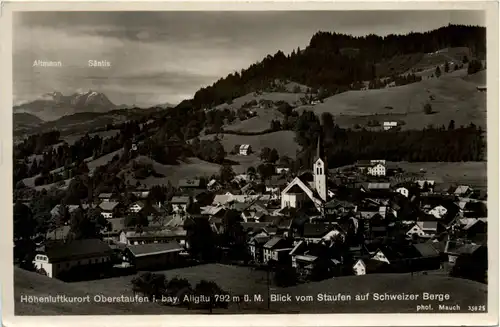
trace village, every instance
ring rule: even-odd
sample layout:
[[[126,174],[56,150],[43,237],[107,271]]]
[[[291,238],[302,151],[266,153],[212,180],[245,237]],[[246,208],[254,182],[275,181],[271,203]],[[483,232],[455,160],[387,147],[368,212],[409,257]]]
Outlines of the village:
[[[487,212],[485,194],[467,185],[443,188],[433,180],[420,179],[418,174],[408,174],[396,165],[379,159],[358,162],[352,166],[328,170],[321,139],[318,139],[316,154],[312,167],[293,176],[287,166],[275,165],[275,174],[263,182],[255,171],[235,176],[229,186],[216,178],[209,180],[194,178],[180,181],[177,194],[163,204],[148,201],[149,189],[138,189],[133,193],[137,201],[125,208],[118,200],[118,194],[102,193],[97,195],[94,202],[67,206],[69,213],[77,209],[95,208],[110,224],[101,232],[102,239],[69,240],[70,225],[63,225],[49,232],[39,245],[33,263],[37,272],[48,277],[69,281],[150,272],[213,262],[251,267],[273,273],[275,284],[281,287],[342,276],[393,273],[433,273],[486,281]],[[147,223],[129,224],[125,215],[146,217]],[[244,156],[250,150],[248,145],[242,145],[240,155]],[[55,216],[62,212],[59,204],[50,213]]]

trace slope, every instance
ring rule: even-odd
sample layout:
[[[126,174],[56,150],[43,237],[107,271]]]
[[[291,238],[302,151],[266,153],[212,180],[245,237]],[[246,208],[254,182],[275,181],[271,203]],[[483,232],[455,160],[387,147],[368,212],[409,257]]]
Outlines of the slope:
[[[194,157],[190,157],[181,162],[177,165],[164,165],[159,163],[148,157],[140,156],[130,162],[119,174],[124,175],[127,181],[134,185],[138,182],[149,187],[156,185],[161,185],[166,184],[169,182],[174,185],[178,184],[179,180],[184,179],[198,177],[209,177],[219,172],[220,166],[216,164],[207,162]],[[134,176],[131,166],[133,162],[152,165],[156,173],[163,175],[163,177],[158,177],[150,176],[144,179],[137,180]]]
[[[207,264],[196,266],[162,271],[169,279],[178,276],[182,276],[195,283],[202,279],[214,281],[233,295],[248,294],[252,300],[256,294],[262,301],[249,301],[241,306],[231,305],[229,310],[215,311],[219,313],[395,313],[405,313],[416,312],[418,304],[430,304],[437,312],[438,304],[460,305],[460,312],[467,312],[469,306],[487,305],[487,285],[466,280],[434,275],[385,274],[358,276],[346,276],[285,288],[271,287],[271,294],[289,294],[292,300],[285,302],[271,302],[268,309],[265,272],[252,270],[246,267],[230,266],[218,264]],[[101,294],[107,296],[131,296],[130,281],[133,276],[118,277],[70,284],[15,268],[14,277],[15,312],[22,315],[75,314],[118,314],[191,313],[208,313],[147,303],[82,303],[78,304],[62,303],[52,303],[36,304],[19,302],[21,295],[36,295],[41,296],[63,294],[67,296],[80,296]],[[382,293],[395,294],[402,293],[419,295],[420,300],[398,301],[393,300],[377,301],[373,299],[373,293]],[[351,295],[351,301],[319,301],[316,294],[335,294]],[[439,294],[449,294],[450,299],[442,301],[434,300],[424,301],[422,297],[424,292]],[[368,293],[370,297],[364,301],[355,301],[356,294],[364,295]],[[312,296],[312,300],[296,300],[296,296]]]
[[[365,125],[370,120],[375,119],[380,121],[401,120],[405,122],[404,129],[421,129],[431,124],[438,126],[443,125],[447,126],[450,120],[455,120],[455,126],[466,125],[472,122],[479,126],[486,127],[486,93],[478,92],[476,88],[481,77],[486,72],[480,72],[475,76],[467,76],[463,70],[443,75],[439,78],[433,78],[425,79],[420,82],[397,87],[392,87],[380,89],[344,92],[325,99],[323,103],[312,106],[302,106],[297,110],[312,110],[318,115],[324,112],[329,112],[334,115],[336,122],[343,127],[351,127],[355,124]],[[423,108],[426,103],[431,104],[434,114],[425,114]]]
[[[115,296],[121,296],[111,290],[104,288],[94,292],[85,285],[80,285],[76,283],[67,283],[18,268],[14,268],[14,311],[16,315],[80,315],[84,314],[103,315],[114,315],[138,312],[145,314],[158,314],[167,312],[176,313],[181,312],[178,308],[161,306],[153,303],[95,303],[92,299],[94,295]],[[30,303],[25,301],[21,302],[21,296],[47,296],[49,295],[55,296],[60,295],[68,297],[84,297],[90,294],[90,303]]]

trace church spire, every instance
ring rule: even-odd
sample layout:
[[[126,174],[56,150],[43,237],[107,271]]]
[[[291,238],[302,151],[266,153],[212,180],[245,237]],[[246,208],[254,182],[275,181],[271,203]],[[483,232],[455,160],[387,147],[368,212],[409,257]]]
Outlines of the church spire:
[[[325,155],[322,140],[321,133],[317,141],[317,151],[315,160],[313,166],[313,175],[314,179],[315,189],[319,197],[323,201],[327,201],[327,167]]]
[[[323,147],[321,133],[318,137],[317,142],[317,147],[315,160],[320,159],[325,160],[324,155],[324,149]]]

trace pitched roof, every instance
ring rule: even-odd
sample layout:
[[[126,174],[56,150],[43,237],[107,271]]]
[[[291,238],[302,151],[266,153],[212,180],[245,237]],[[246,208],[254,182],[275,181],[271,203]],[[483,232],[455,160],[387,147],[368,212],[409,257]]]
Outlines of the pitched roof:
[[[276,234],[278,232],[278,228],[276,227],[266,226],[263,230],[269,234],[272,235]]]
[[[271,249],[272,249],[281,241],[283,241],[283,238],[279,237],[272,237],[264,246],[264,248]]]
[[[379,249],[389,261],[394,260],[401,259],[403,256],[403,254],[395,248],[388,246],[383,246],[379,248]],[[378,251],[374,252],[377,253]]]
[[[242,222],[240,223],[244,231],[248,231],[250,229],[254,230],[263,229],[269,226],[271,224],[268,222]]]
[[[368,183],[368,189],[390,189],[391,185],[391,183],[386,182],[384,183]]]
[[[65,239],[68,235],[70,231],[70,227],[69,225],[65,225],[57,228],[47,233],[46,238],[50,240],[63,239]]]
[[[445,241],[431,240],[431,239],[426,242],[428,244],[429,244],[440,253],[443,253],[445,250],[446,246],[446,242]]]
[[[267,236],[256,236],[251,238],[250,242],[252,242],[263,245],[264,244],[268,242],[270,238]]]
[[[487,220],[486,219],[478,218],[480,219],[474,218],[467,218],[463,219],[460,219],[460,222],[464,221],[462,220],[467,220],[467,224],[463,227],[463,230],[469,230],[469,229],[477,224],[487,224]]]
[[[146,205],[141,201],[137,201],[135,202],[130,206],[134,206],[136,205],[140,206],[142,208]]]
[[[304,237],[317,238],[324,237],[326,233],[327,234],[330,229],[330,228],[327,224],[317,223],[306,223],[304,224],[303,235]]]
[[[279,187],[287,185],[288,181],[286,179],[282,178],[276,178],[274,175],[272,178],[265,181],[265,185],[271,187]]]
[[[237,211],[241,212],[245,210],[249,207],[249,204],[247,203],[236,202],[231,205],[231,208]]]
[[[226,211],[227,209],[221,206],[207,206],[201,208],[201,214],[206,215],[215,215],[219,213],[221,211]]]
[[[179,188],[188,187],[199,187],[201,181],[198,179],[181,179],[180,181],[179,179],[178,186]]]
[[[432,257],[439,256],[439,253],[434,246],[431,245],[433,244],[425,243],[416,243],[418,244],[414,244],[413,246],[418,252],[422,257]]]
[[[325,208],[335,208],[340,207],[349,208],[353,208],[356,206],[352,203],[347,201],[342,201],[337,199],[333,199],[331,200],[325,204]]]
[[[110,227],[110,231],[117,232],[122,230],[125,229],[125,218],[110,218],[112,219],[107,219],[111,226]]]
[[[173,203],[178,204],[176,203],[184,204],[188,204],[190,202],[190,198],[187,196],[175,196],[171,198],[171,203]]]
[[[438,228],[438,222],[436,221],[418,221],[417,224],[423,231],[436,231]]]
[[[98,198],[110,198],[112,197],[112,193],[100,193],[98,196]]]
[[[165,229],[161,230],[152,230],[140,232],[132,231],[125,232],[128,239],[137,239],[166,238],[182,236],[186,236],[187,232],[185,230],[181,229],[173,230],[168,229]]]
[[[300,194],[305,192],[303,188],[302,188],[298,185],[293,185],[287,192],[287,193],[294,194]]]
[[[217,180],[213,179],[207,184],[207,187],[210,187],[218,183]]]
[[[130,251],[134,257],[141,257],[161,254],[173,252],[181,252],[183,249],[178,242],[174,241],[164,243],[155,243],[135,245],[130,245],[127,247]]]
[[[112,211],[119,203],[120,202],[108,201],[104,201],[99,204],[99,206],[100,208],[105,211]]]
[[[387,262],[371,259],[365,259],[361,261],[365,264],[366,273],[374,273],[381,272],[387,269],[388,269],[389,265]]]
[[[290,252],[289,254],[292,255],[297,254],[301,248],[304,249],[308,248],[307,247],[306,242],[302,240],[296,244]]]
[[[213,204],[221,204],[223,205],[231,201],[232,199],[232,195],[222,194],[223,195],[219,194],[214,197]]]
[[[132,192],[132,194],[139,198],[144,199],[146,199],[149,195],[149,191],[134,191],[136,192]]]
[[[267,215],[263,215],[263,216],[259,218],[259,222],[264,223],[266,223],[278,226],[283,220],[286,220],[281,216],[275,216]]]
[[[317,256],[307,255],[298,255],[294,258],[297,260],[299,260],[309,262],[313,262],[317,260],[318,258]]]
[[[477,250],[482,247],[482,245],[470,244],[466,244],[456,249],[456,252],[460,254],[471,254],[475,252]]]
[[[84,239],[80,240],[76,240],[66,243],[54,244],[51,246],[47,246],[45,252],[48,257],[50,262],[53,262],[82,257],[86,257],[104,255],[110,255],[112,251],[108,244],[102,240],[96,239]]]
[[[461,185],[457,187],[454,193],[457,194],[463,194],[467,192],[469,189],[470,191],[470,187],[466,185]]]

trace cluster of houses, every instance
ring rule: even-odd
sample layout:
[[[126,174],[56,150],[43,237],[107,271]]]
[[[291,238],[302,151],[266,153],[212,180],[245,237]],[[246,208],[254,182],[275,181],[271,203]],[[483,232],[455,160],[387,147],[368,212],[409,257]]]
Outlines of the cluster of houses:
[[[224,234],[224,216],[229,210],[239,212],[251,265],[264,266],[276,263],[294,268],[300,277],[305,280],[316,274],[331,276],[347,274],[361,275],[375,273],[422,271],[443,268],[446,262],[453,264],[460,255],[484,251],[487,243],[487,214],[486,203],[471,186],[463,185],[444,191],[436,191],[436,182],[426,179],[395,182],[385,175],[391,169],[384,160],[377,160],[358,162],[355,168],[339,177],[337,170],[329,170],[324,157],[321,141],[318,140],[317,154],[311,169],[303,171],[291,177],[287,169],[282,170],[265,182],[257,181],[257,177],[244,174],[236,176],[234,180],[242,188],[238,191],[227,189],[215,178],[204,185],[195,179],[179,182],[181,194],[170,199],[171,209],[168,213],[161,204],[146,206],[142,199],[126,208],[130,212],[147,211],[149,225],[140,229],[124,227],[124,218],[115,218],[115,211],[118,206],[111,194],[99,194],[101,212],[111,225],[104,233],[104,240],[84,240],[65,243],[55,243],[56,251],[47,248],[35,257],[34,264],[48,276],[57,278],[61,273],[76,266],[110,263],[134,267],[139,270],[151,270],[175,266],[189,255],[190,245],[184,225],[186,219],[206,219],[215,234]],[[64,225],[60,230],[53,231],[48,239],[64,239],[70,228]],[[191,203],[197,203],[200,210],[194,213],[189,210]],[[137,192],[137,198],[147,198],[146,192]],[[362,175],[369,180],[357,182],[355,177]],[[54,208],[54,214],[60,211]]]

